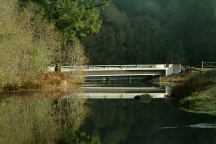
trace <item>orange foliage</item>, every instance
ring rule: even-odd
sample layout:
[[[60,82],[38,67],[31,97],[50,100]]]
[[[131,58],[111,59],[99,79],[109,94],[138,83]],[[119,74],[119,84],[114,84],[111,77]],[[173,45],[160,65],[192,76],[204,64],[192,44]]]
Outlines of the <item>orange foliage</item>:
[[[43,90],[48,91],[61,90],[65,91],[70,88],[72,87],[76,87],[78,84],[78,82],[72,79],[71,78],[69,74],[60,72],[47,72],[49,73],[45,73],[38,77],[40,78],[37,79],[29,80],[23,80],[22,84],[20,86],[14,85],[15,86],[8,85],[3,88],[3,91],[7,92],[8,91],[25,90]]]
[[[40,82],[41,80],[41,88],[44,89],[48,90],[59,89],[59,88],[61,89],[65,89],[69,88],[73,86],[75,86],[78,84],[75,81],[70,78],[69,74],[60,72],[51,72],[47,73],[44,73],[41,77]]]

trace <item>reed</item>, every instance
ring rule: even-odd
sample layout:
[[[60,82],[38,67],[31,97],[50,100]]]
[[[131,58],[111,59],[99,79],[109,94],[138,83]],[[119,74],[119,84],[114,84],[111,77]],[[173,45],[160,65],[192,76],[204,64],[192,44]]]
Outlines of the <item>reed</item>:
[[[6,87],[10,86],[13,87],[19,87],[23,81],[27,81],[35,79],[43,72],[44,72],[47,68],[52,62],[54,58],[55,49],[58,49],[60,44],[59,43],[58,33],[55,29],[55,26],[42,17],[35,15],[33,10],[34,6],[30,5],[22,10],[19,9],[19,0],[0,0],[0,64],[1,62],[0,71],[0,87]]]

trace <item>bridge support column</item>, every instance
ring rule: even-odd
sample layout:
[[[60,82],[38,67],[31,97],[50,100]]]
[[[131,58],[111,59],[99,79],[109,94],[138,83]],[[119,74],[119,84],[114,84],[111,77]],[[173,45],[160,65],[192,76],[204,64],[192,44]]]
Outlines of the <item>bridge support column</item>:
[[[106,77],[106,83],[109,84],[111,83],[110,78],[111,77]]]
[[[131,86],[132,82],[132,77],[131,76],[127,77],[129,78],[129,83]]]

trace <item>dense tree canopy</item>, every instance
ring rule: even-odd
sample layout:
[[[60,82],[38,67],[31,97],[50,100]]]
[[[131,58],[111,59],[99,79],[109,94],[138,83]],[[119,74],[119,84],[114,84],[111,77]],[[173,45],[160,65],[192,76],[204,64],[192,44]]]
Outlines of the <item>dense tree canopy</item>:
[[[24,4],[28,4],[30,3],[35,4],[38,10],[38,13],[40,13],[46,17],[51,21],[54,22],[61,33],[62,37],[63,40],[65,44],[71,43],[93,32],[98,32],[100,28],[101,24],[101,20],[99,19],[100,9],[102,7],[108,4],[109,0],[21,0]]]
[[[127,64],[150,63],[182,63],[194,65],[199,65],[202,60],[207,61],[216,61],[216,1],[214,0],[174,0],[113,0],[111,4],[107,8],[102,11],[103,23],[102,30],[97,34],[92,34],[83,40],[87,52],[90,58],[91,64]]]

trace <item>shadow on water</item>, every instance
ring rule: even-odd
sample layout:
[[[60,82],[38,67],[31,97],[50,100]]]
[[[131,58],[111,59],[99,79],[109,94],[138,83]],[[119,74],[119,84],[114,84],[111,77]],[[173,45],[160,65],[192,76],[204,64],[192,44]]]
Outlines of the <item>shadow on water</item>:
[[[153,84],[153,77],[151,76],[145,76],[139,77],[141,76],[135,76],[131,77],[123,76],[122,77],[118,76],[119,77],[88,77],[85,82],[85,85],[98,86],[102,87],[105,86],[112,86],[129,87],[127,86],[133,87],[142,86],[146,87],[151,86],[158,86],[158,84]]]
[[[89,109],[89,115],[84,123],[78,131],[83,132],[94,138],[98,140],[94,144],[164,144],[189,144],[193,143],[200,144],[216,144],[216,117],[208,115],[196,114],[188,113],[180,110],[175,106],[173,105],[173,101],[165,97],[163,98],[151,99],[150,101],[146,101],[141,99],[130,99],[112,98],[103,97],[101,98],[89,98],[86,103]],[[122,93],[121,88],[121,84],[115,83],[111,85],[107,85],[112,89],[115,88],[119,89],[114,93]],[[139,88],[147,86],[140,84],[138,85],[132,85],[133,88]],[[110,95],[114,92],[112,91],[106,89],[106,95]],[[101,94],[101,91],[96,90],[98,86],[94,84],[95,92]],[[163,89],[163,87],[154,85],[149,85],[153,87],[158,87]],[[60,144],[71,144],[71,142],[64,142]],[[143,89],[142,91],[136,91],[139,93],[143,93]],[[104,83],[103,88],[108,86]],[[66,134],[70,137],[67,131]],[[128,91],[124,92],[128,94]]]
[[[158,100],[153,100],[149,103],[145,103],[134,100],[89,100],[88,104],[91,110],[91,114],[82,128],[85,131],[100,138],[102,144],[143,144],[141,143],[150,144],[189,144],[193,143],[200,144],[212,144],[216,143],[216,130],[215,128],[216,118],[211,116],[194,114],[183,112],[172,106],[169,100],[163,99],[156,99]]]

